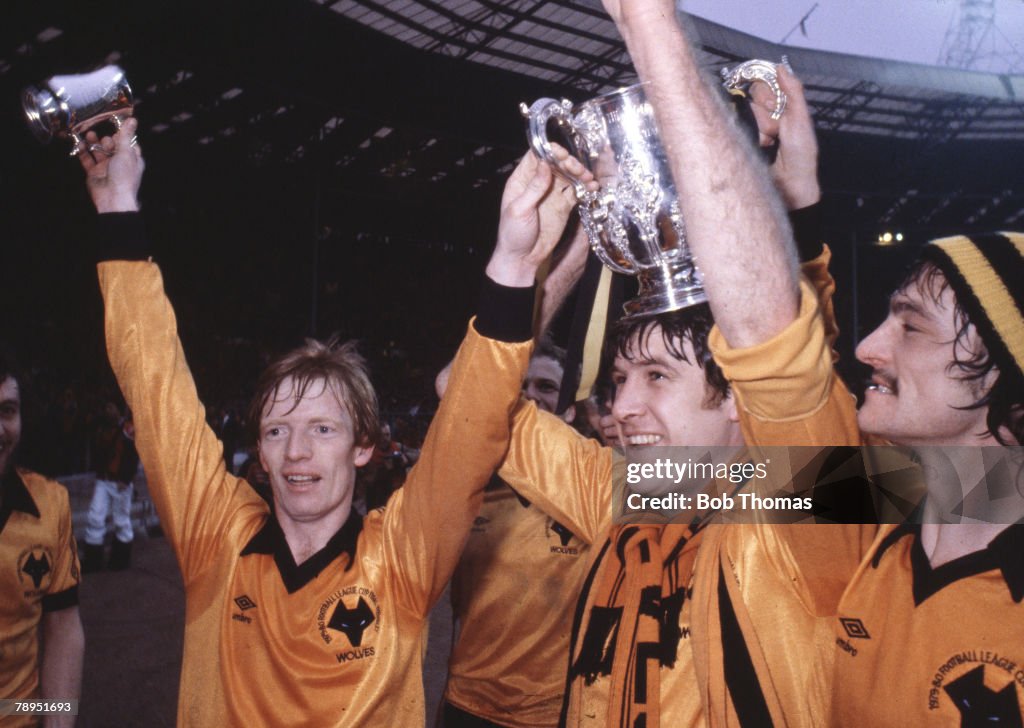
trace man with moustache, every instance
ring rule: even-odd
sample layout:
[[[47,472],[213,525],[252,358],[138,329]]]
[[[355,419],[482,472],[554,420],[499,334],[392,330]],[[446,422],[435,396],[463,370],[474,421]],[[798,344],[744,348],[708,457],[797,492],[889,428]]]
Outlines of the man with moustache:
[[[697,235],[690,246],[701,265],[717,328],[708,339],[716,360],[731,384],[747,443],[769,445],[840,445],[887,441],[911,449],[920,465],[917,477],[926,495],[916,511],[905,523],[883,525],[873,540],[858,539],[856,529],[818,526],[799,536],[787,528],[744,526],[716,530],[715,549],[706,538],[695,566],[695,611],[707,617],[694,649],[709,721],[721,725],[806,724],[813,725],[1020,725],[1024,720],[1024,610],[1024,496],[1020,491],[1024,427],[1024,234],[1004,232],[952,236],[930,242],[890,300],[888,318],[857,347],[857,358],[874,370],[862,408],[856,413],[834,369],[823,315],[801,284],[785,236],[762,236],[755,266],[746,251]],[[670,3],[608,2],[643,78],[651,82],[650,95],[674,172],[682,176],[696,168],[717,169],[700,143],[702,126],[714,117],[695,113],[694,87],[679,83],[681,66],[664,52]],[[705,194],[719,194],[726,173],[711,175]],[[800,694],[815,696],[800,713]],[[834,530],[829,539],[818,539],[825,528]]]

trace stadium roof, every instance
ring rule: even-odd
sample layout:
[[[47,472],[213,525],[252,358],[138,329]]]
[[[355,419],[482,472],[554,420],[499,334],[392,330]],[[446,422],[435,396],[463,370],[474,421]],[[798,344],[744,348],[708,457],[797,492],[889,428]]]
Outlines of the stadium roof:
[[[81,5],[63,1],[18,8],[0,30],[0,94],[8,100],[4,134],[18,140],[24,168],[38,167],[39,155],[13,106],[21,87],[54,74],[85,70],[114,60],[124,66],[135,89],[149,155],[166,156],[166,163],[199,157],[245,168],[316,165],[325,184],[359,195],[435,201],[483,193],[493,196],[524,146],[522,123],[515,110],[519,101],[560,94],[579,100],[631,82],[635,75],[614,27],[594,0],[269,0],[257,9],[242,2],[127,3],[105,0],[83,13]],[[1024,211],[1019,161],[1024,158],[1024,77],[971,72],[780,46],[695,17],[703,63],[712,70],[751,57],[777,59],[786,53],[805,82],[821,138],[823,182],[832,223],[865,235],[883,226],[901,226],[928,234],[953,228],[1019,227]]]

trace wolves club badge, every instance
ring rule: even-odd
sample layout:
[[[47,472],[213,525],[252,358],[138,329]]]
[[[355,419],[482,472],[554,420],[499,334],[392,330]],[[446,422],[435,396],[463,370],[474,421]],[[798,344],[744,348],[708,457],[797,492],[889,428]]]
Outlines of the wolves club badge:
[[[380,629],[381,610],[375,592],[367,587],[351,586],[337,591],[322,603],[317,615],[317,626],[321,637],[327,645],[339,641],[340,646],[346,643],[363,656],[371,656],[373,652],[371,635],[375,635]]]
[[[18,576],[20,581],[25,588],[25,596],[34,596],[44,593],[52,578],[52,556],[46,548],[41,545],[36,545],[22,552],[17,561]]]
[[[930,710],[940,710],[951,702],[961,716],[961,726],[968,728],[975,726],[1005,726],[1009,728],[1024,728],[1019,695],[1024,686],[1024,670],[1017,660],[995,650],[976,650],[968,649],[950,656],[948,660],[936,668],[928,696],[928,706]]]
[[[364,631],[375,621],[373,612],[363,597],[359,597],[357,604],[354,608],[348,608],[342,600],[338,602],[327,626],[331,629],[344,633],[353,647],[360,647]]]
[[[1016,687],[1012,682],[1007,683],[1002,689],[994,690],[985,685],[985,667],[979,665],[945,686],[944,690],[957,708],[962,718],[962,725],[969,726],[999,725],[1009,728],[1022,728],[1022,718],[1018,702]]]

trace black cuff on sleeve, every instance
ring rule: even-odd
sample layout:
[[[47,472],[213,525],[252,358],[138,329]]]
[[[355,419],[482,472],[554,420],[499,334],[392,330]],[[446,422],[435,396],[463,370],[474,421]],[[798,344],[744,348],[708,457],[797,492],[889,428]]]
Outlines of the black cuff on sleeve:
[[[797,210],[789,211],[789,218],[793,231],[799,259],[801,263],[810,261],[818,257],[823,252],[821,209],[820,202]]]
[[[483,281],[475,326],[478,333],[485,337],[509,343],[528,342],[533,336],[532,328],[533,310],[536,286],[524,287],[510,287],[499,284],[485,276]]]
[[[141,214],[137,212],[103,213],[97,216],[96,262],[116,260],[147,260],[151,254]]]
[[[72,587],[57,593],[44,595],[41,600],[41,604],[43,612],[54,612],[79,605],[78,588],[78,584]]]

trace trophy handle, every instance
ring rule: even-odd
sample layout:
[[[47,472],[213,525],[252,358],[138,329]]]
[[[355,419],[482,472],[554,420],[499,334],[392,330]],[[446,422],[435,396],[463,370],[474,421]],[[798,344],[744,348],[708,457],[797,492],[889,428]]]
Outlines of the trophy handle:
[[[81,153],[83,149],[87,148],[89,152],[98,153],[102,153],[108,156],[113,156],[113,152],[106,151],[100,144],[91,144],[86,147],[85,141],[77,131],[71,131],[68,135],[73,144],[72,148],[69,153],[69,157],[76,157]],[[112,114],[109,118],[116,130],[120,131],[125,119],[119,114]],[[134,136],[130,143],[133,147],[137,142]],[[125,118],[132,116],[129,113]]]
[[[520,103],[520,111],[528,123],[527,135],[529,144],[538,157],[549,164],[558,174],[573,184],[578,200],[582,200],[588,190],[582,180],[568,172],[563,165],[554,156],[547,134],[547,123],[554,118],[558,124],[567,128],[573,138],[578,136],[572,117],[573,104],[566,98],[560,102],[550,98],[540,98],[529,107],[524,103]]]
[[[629,259],[628,236],[619,219],[612,213],[617,203],[613,192],[588,191],[580,198],[579,211],[581,224],[588,237],[591,248],[605,266],[616,272],[628,275],[637,275],[637,269],[626,264]],[[606,248],[601,240],[607,240],[613,251]],[[612,255],[618,252],[619,260]]]
[[[766,60],[758,59],[752,59],[742,63],[732,69],[724,67],[721,70],[723,85],[731,94],[737,94],[744,97],[748,95],[748,90],[755,81],[761,81],[767,84],[775,95],[776,103],[771,115],[772,120],[778,120],[782,115],[786,106],[787,98],[778,83],[778,74],[776,64]],[[784,56],[783,63],[787,62]]]

